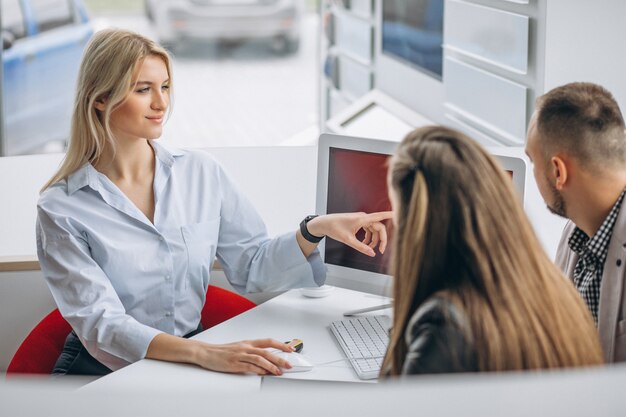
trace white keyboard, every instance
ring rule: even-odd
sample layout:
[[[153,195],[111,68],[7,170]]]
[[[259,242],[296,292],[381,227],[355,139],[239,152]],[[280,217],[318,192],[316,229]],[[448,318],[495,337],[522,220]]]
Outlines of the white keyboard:
[[[360,379],[373,379],[378,377],[384,356],[386,352],[389,341],[388,330],[390,326],[390,317],[382,315],[375,316],[366,316],[335,321],[331,323],[330,328]]]

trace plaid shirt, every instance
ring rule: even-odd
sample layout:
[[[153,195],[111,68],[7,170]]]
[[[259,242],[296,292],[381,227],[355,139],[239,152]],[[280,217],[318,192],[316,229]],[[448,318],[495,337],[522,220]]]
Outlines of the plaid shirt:
[[[577,227],[573,231],[568,240],[568,246],[580,256],[574,270],[574,283],[590,310],[597,326],[598,323],[598,313],[600,293],[600,288],[604,265],[608,252],[609,245],[613,230],[626,190],[626,188],[620,196],[607,217],[593,237],[589,238],[586,233]]]

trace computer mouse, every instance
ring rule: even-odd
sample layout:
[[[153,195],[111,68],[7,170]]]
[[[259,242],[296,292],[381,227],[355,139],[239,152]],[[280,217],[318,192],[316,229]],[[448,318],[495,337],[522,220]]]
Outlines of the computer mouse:
[[[280,368],[284,373],[297,372],[303,372],[312,370],[314,366],[308,359],[301,354],[294,352],[287,352],[279,351],[277,352],[273,352],[271,353],[277,356],[288,361],[292,366],[292,368]]]

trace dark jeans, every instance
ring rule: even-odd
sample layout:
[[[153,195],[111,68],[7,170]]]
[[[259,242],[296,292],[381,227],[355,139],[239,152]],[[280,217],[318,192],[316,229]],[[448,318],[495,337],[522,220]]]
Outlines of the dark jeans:
[[[112,372],[111,370],[89,354],[87,350],[82,344],[74,331],[71,331],[66,339],[63,350],[53,368],[52,375],[78,375],[101,376],[106,375]],[[197,329],[184,336],[186,338],[191,337],[203,331],[201,323]]]

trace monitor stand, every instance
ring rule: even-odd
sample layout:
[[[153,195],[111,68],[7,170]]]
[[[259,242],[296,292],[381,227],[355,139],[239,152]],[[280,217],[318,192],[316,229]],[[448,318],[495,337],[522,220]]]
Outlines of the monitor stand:
[[[343,316],[348,317],[353,316],[364,313],[369,312],[375,311],[382,310],[393,307],[393,303],[390,303],[382,305],[376,306],[360,309],[348,311],[343,313]]]

